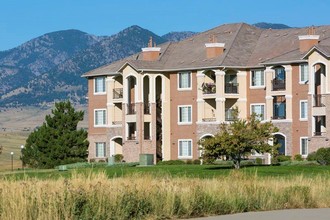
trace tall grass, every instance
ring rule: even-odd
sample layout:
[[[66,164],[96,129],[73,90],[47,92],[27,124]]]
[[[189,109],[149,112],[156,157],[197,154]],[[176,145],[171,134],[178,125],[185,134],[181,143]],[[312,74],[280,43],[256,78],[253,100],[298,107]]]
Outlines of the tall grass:
[[[256,175],[248,175],[241,172],[233,171],[229,176],[211,179],[177,178],[166,177],[158,178],[145,174],[136,174],[131,177],[124,177],[108,179],[104,173],[91,173],[87,175],[75,174],[70,178],[54,180],[40,180],[34,179],[16,180],[12,179],[0,180],[0,219],[101,219],[154,219],[181,218],[234,213],[261,210],[268,210],[292,208],[307,208],[330,207],[330,179],[322,176],[311,178],[301,176],[289,178],[260,178]]]

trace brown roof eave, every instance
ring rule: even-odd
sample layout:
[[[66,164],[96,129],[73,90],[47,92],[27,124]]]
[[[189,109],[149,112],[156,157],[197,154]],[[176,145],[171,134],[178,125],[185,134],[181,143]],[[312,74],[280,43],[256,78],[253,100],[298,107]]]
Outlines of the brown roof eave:
[[[85,75],[85,74],[80,77],[84,78],[89,78],[99,76],[116,76],[122,74],[119,72],[110,72],[106,73],[100,73],[88,75]]]
[[[305,60],[290,60],[292,61],[288,60],[290,61],[283,61],[269,62],[259,63],[264,66],[275,65],[289,64],[296,63],[303,63],[307,61]]]
[[[317,46],[313,46],[302,58],[304,59],[308,59],[308,58],[310,55],[311,54],[315,51],[317,51],[322,55],[327,58],[329,58],[330,56],[330,55],[327,54],[318,47]]]

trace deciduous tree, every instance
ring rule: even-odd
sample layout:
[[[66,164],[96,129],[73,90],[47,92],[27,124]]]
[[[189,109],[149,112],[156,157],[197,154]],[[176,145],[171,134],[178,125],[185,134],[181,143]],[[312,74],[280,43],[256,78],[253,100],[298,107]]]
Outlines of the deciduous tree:
[[[22,151],[22,157],[23,163],[35,168],[52,168],[58,165],[86,161],[87,155],[88,155],[87,151],[89,143],[87,139],[87,131],[81,129],[77,130],[78,123],[83,120],[84,112],[75,110],[69,101],[64,102],[55,103],[55,109],[52,110],[52,114],[45,117],[45,123],[36,130],[30,134],[26,142],[25,147]]]
[[[278,128],[274,126],[271,122],[262,122],[258,119],[261,117],[255,114],[251,115],[248,119],[242,119],[238,118],[238,112],[237,107],[234,111],[234,120],[230,123],[224,123],[220,125],[219,131],[214,137],[210,138],[200,141],[200,145],[202,146],[203,154],[203,159],[209,160],[213,161],[222,156],[230,157],[233,160],[235,168],[238,169],[240,168],[240,163],[243,157],[249,155],[253,150],[259,153],[264,153],[268,152],[272,153],[276,153],[278,146],[269,144],[269,140],[273,137],[273,133],[277,132]]]

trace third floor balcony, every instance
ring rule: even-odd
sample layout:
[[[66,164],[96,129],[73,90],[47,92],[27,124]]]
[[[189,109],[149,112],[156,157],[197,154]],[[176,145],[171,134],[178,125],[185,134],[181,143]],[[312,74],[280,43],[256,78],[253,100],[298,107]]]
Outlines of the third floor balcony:
[[[281,79],[273,79],[272,82],[272,91],[274,91],[285,90],[286,88],[286,81]]]
[[[228,94],[238,94],[238,88],[239,84],[238,83],[234,83],[228,82],[230,83],[225,83],[225,93]]]
[[[123,97],[123,88],[116,88],[114,89],[113,90],[113,99],[116,100],[124,98]]]

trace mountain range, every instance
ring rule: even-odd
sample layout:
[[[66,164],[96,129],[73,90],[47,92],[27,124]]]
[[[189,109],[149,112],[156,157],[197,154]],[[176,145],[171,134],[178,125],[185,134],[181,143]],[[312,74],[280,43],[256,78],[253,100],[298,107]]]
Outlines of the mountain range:
[[[49,33],[33,39],[15,48],[5,51],[0,51],[0,107],[14,107],[32,105],[41,105],[53,102],[57,100],[69,99],[73,102],[82,104],[87,103],[85,99],[87,92],[87,80],[81,77],[82,74],[90,70],[126,57],[141,51],[141,48],[146,47],[151,36],[156,44],[160,44],[169,41],[178,41],[192,36],[198,33],[189,31],[181,32],[171,32],[161,36],[135,25],[121,31],[115,35],[109,36],[96,36],[77,30],[66,30]],[[254,25],[261,28],[289,28],[288,26],[280,24],[258,23]]]

